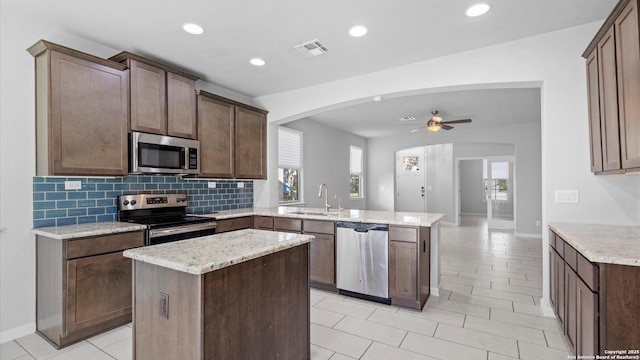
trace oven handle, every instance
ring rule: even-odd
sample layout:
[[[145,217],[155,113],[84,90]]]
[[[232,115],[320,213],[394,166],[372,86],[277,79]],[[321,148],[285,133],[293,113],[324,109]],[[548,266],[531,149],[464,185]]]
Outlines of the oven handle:
[[[204,223],[192,225],[188,225],[157,230],[150,230],[149,234],[149,238],[155,238],[185,233],[195,231],[211,229],[215,229],[218,223],[215,222],[208,222]]]

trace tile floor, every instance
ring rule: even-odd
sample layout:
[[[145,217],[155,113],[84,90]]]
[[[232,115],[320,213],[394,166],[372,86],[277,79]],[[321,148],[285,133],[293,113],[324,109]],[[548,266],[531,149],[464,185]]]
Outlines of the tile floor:
[[[442,227],[442,272],[443,294],[439,297],[431,297],[422,312],[368,302],[318,290],[311,289],[311,359],[316,360],[335,360],[358,359],[366,360],[469,359],[495,360],[508,359],[551,359],[566,360],[569,354],[554,318],[544,318],[538,305],[541,297],[541,247],[539,239],[515,238],[510,231],[488,231],[484,222],[476,218],[466,217],[460,227]],[[0,345],[0,360],[52,359],[56,360],[131,359],[131,326],[127,325],[58,351],[35,333]]]

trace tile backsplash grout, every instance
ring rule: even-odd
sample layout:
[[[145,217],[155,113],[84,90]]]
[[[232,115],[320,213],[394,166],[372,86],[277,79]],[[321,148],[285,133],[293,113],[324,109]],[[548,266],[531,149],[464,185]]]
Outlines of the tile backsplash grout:
[[[253,207],[253,180],[185,179],[175,176],[131,175],[123,178],[79,177],[33,177],[33,228],[111,221],[117,220],[117,196],[122,195],[145,193],[163,194],[174,193],[187,193],[188,202],[187,213],[200,213]],[[65,190],[65,181],[81,181],[81,190]],[[215,180],[216,188],[208,188],[208,183]],[[238,187],[238,183],[243,183],[244,187]]]

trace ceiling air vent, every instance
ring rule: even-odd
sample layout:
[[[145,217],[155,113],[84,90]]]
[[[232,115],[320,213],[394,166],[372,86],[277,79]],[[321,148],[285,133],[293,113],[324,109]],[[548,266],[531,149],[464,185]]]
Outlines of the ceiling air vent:
[[[311,58],[316,56],[321,55],[329,51],[318,39],[313,40],[295,46],[293,47],[302,53],[306,56]]]
[[[412,121],[417,119],[413,116],[404,116],[397,119],[402,122],[408,121]]]

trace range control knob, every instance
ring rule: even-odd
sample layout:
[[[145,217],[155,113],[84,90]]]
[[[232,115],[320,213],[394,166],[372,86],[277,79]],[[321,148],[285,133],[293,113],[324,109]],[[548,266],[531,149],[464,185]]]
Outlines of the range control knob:
[[[133,205],[134,205],[138,202],[135,200],[131,200],[130,204]]]
[[[129,205],[129,201],[128,200],[124,200],[123,205],[125,206]]]
[[[186,198],[182,198],[183,203],[184,202],[187,202],[187,198],[185,197]]]

